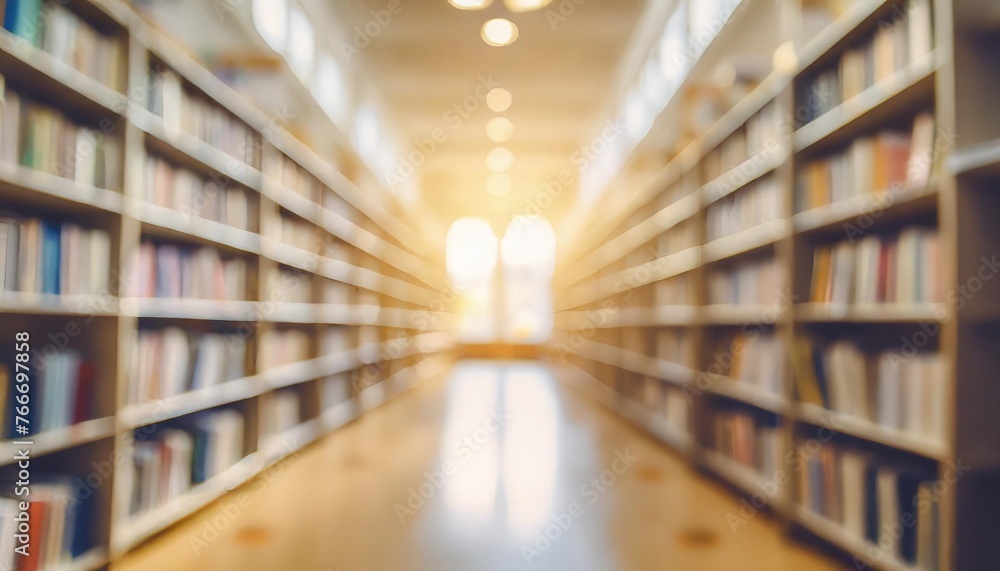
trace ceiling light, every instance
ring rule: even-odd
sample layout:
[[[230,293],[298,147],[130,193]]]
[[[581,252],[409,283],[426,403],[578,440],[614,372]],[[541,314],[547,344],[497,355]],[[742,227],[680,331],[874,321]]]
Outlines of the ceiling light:
[[[490,109],[496,112],[503,112],[507,110],[512,103],[512,95],[507,89],[497,87],[488,92],[486,99],[487,104]]]
[[[487,135],[492,141],[500,143],[509,140],[513,134],[513,125],[510,120],[504,117],[495,117],[488,122],[486,126],[486,131]]]
[[[508,170],[513,166],[514,158],[513,154],[508,149],[501,147],[497,147],[490,152],[487,157],[487,164],[490,169],[496,172],[503,172]]]
[[[504,0],[505,7],[514,12],[524,12],[539,9],[551,3],[551,0]]]
[[[500,197],[507,195],[510,191],[512,187],[512,182],[510,176],[505,173],[493,173],[487,180],[487,192],[493,196]]]
[[[518,38],[518,29],[511,21],[501,18],[496,18],[488,21],[482,26],[481,35],[484,41],[491,46],[504,46],[512,44]]]
[[[476,10],[484,8],[488,6],[492,3],[492,0],[449,0],[450,5],[463,10]]]

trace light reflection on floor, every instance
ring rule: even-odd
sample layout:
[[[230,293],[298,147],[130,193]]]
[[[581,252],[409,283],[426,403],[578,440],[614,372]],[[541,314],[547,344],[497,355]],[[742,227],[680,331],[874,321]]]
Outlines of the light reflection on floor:
[[[533,363],[469,361],[459,363],[447,378],[433,380],[333,434],[258,480],[188,519],[115,565],[112,571],[830,571],[844,568],[786,540],[777,525],[763,516],[752,518],[734,534],[725,516],[740,512],[739,498],[693,472],[681,458],[602,407],[554,379],[549,368]],[[205,537],[208,529],[212,538],[196,551],[191,540]],[[580,374],[556,368],[562,374]]]

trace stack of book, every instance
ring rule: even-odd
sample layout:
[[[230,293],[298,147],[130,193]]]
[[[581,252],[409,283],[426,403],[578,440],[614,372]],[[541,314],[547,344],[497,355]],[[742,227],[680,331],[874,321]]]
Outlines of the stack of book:
[[[841,341],[816,349],[808,339],[799,339],[795,348],[795,374],[797,395],[800,401],[865,420],[912,435],[938,441],[944,438],[944,408],[947,379],[944,358],[938,353],[918,353],[909,355],[902,352],[880,351],[865,351],[853,342]]]
[[[785,354],[784,345],[775,335],[773,331],[760,332],[755,331],[750,333],[739,332],[720,337],[708,373],[724,376],[751,384],[767,392],[777,395],[781,395],[785,377]]]
[[[254,168],[260,168],[260,139],[256,132],[226,109],[205,97],[187,89],[182,78],[170,69],[151,69],[149,74],[150,84],[147,105],[149,110],[162,118],[169,127],[179,129],[196,137],[211,146]]]
[[[248,196],[243,189],[222,184],[218,181],[202,177],[190,170],[178,167],[162,159],[150,155],[146,164],[145,200],[156,205],[176,210],[185,214],[218,222],[244,230],[251,230]]]
[[[911,131],[884,130],[870,136],[855,138],[845,149],[809,162],[798,174],[795,193],[796,212],[800,212],[864,195],[873,195],[873,200],[888,193],[899,194],[905,191],[922,189],[928,185],[935,159],[933,155],[935,130],[934,116],[928,112],[916,115]]]
[[[834,245],[818,245],[814,252],[810,298],[812,302],[843,305],[854,304],[902,304],[913,305],[942,302],[944,296],[940,260],[940,244],[937,230],[933,228],[910,227],[903,230],[897,235],[869,235],[859,239],[844,241]]]
[[[655,354],[657,358],[682,365],[694,369],[694,346],[692,334],[683,329],[664,328],[657,331],[655,339],[656,341]]]
[[[2,135],[0,135],[0,161],[25,167],[71,180],[84,185],[120,191],[122,187],[123,167],[123,157],[121,141],[114,133],[105,133],[99,129],[85,127],[68,118],[52,107],[32,101],[28,97],[7,89],[3,95]]]
[[[72,223],[60,223],[32,218],[18,218],[3,215],[0,219],[0,283],[3,291],[12,291],[61,295],[108,295],[111,253],[109,237],[105,231],[97,229],[86,229]]]
[[[137,251],[135,266],[138,279],[134,280],[137,297],[208,299],[238,301],[246,299],[247,262],[240,258],[223,259],[217,249],[209,247],[195,248],[184,248],[171,244],[156,244],[145,240]]]
[[[311,336],[304,331],[293,329],[274,329],[264,332],[261,336],[260,346],[258,354],[258,370],[262,372],[280,366],[305,360],[310,357]]]
[[[135,363],[129,385],[129,402],[134,404],[172,397],[186,392],[199,390],[246,376],[246,340],[235,334],[195,333],[186,331],[178,327],[170,327],[162,329],[143,329],[138,332],[134,353]]]
[[[756,413],[748,409],[716,409],[711,417],[713,429],[713,450],[736,463],[754,470],[761,477],[769,480],[774,478],[782,460],[779,431],[779,416],[768,413]]]
[[[97,514],[97,495],[93,493],[79,494],[74,483],[81,481],[69,475],[33,474],[29,494],[25,496],[0,497],[0,533],[0,569],[11,570],[45,570],[66,569],[74,558],[82,556],[95,546],[94,519]],[[27,501],[28,505],[27,513],[30,523],[28,550],[26,557],[16,553],[15,535],[23,533],[16,518],[20,514],[19,503]]]
[[[98,381],[96,366],[77,350],[62,350],[44,356],[33,365],[34,369],[29,372],[29,393],[30,401],[29,414],[25,416],[30,434],[49,431],[73,425],[93,418],[95,405],[94,397]],[[11,439],[25,434],[18,434],[13,412],[20,403],[15,400],[18,395],[13,389],[13,382],[16,377],[15,367],[3,364],[0,368],[0,397],[4,405],[0,417],[3,421],[4,434]]]
[[[914,466],[890,464],[874,454],[826,443],[816,452],[811,453],[807,443],[799,443],[798,501],[804,509],[839,525],[850,535],[876,546],[881,553],[922,571],[938,570],[939,517],[938,494],[934,491],[936,479],[933,471]]]
[[[905,17],[884,19],[867,40],[844,52],[836,66],[823,70],[810,82],[802,82],[797,99],[804,104],[796,114],[802,125],[806,124],[853,97],[879,83],[931,51],[933,47],[931,2],[908,3]]]
[[[776,258],[771,257],[738,263],[730,268],[712,270],[708,276],[708,298],[710,304],[731,304],[764,305],[773,303],[779,296],[780,273]]]
[[[321,199],[323,186],[318,179],[287,156],[282,155],[280,160],[276,162],[276,172],[274,176],[285,187],[304,197],[317,202]],[[326,207],[331,210],[339,213],[343,210]]]
[[[123,82],[123,43],[120,38],[103,35],[76,14],[65,7],[65,3],[51,3],[40,0],[6,0],[2,27],[49,53],[56,59],[110,88],[120,90]]]
[[[134,514],[142,513],[164,504],[182,495],[192,487],[222,473],[239,462],[244,456],[244,417],[237,411],[230,408],[199,413],[176,423],[158,427],[149,438],[137,442],[134,454],[135,478],[130,512]]]
[[[275,302],[298,303],[312,303],[313,279],[312,274],[283,266],[272,268],[267,274],[267,283],[268,299]]]
[[[766,176],[748,185],[712,204],[706,209],[706,234],[708,240],[713,240],[780,219],[781,187],[778,177]]]

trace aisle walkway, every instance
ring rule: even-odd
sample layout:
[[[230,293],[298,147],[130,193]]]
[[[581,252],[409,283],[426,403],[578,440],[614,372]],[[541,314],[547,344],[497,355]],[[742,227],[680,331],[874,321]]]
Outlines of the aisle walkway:
[[[738,499],[691,472],[678,457],[574,390],[557,384],[545,368],[529,363],[462,362],[448,380],[428,383],[360,419],[277,467],[272,474],[241,489],[136,552],[115,569],[125,571],[507,571],[522,569],[549,571],[822,571],[841,568],[784,539],[774,524],[761,515],[733,533],[725,515],[738,513]]]

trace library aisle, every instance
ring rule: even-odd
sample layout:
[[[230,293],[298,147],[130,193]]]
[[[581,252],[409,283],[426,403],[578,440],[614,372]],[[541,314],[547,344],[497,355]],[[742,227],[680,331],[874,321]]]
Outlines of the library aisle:
[[[558,382],[549,368],[533,362],[459,361],[448,375],[430,381],[332,434],[140,548],[115,566],[119,571],[258,570],[334,571],[417,570],[686,571],[737,569],[745,571],[822,571],[842,568],[786,538],[771,519],[761,514],[732,529],[727,517],[740,515],[740,500],[696,474],[677,455],[565,383]]]

